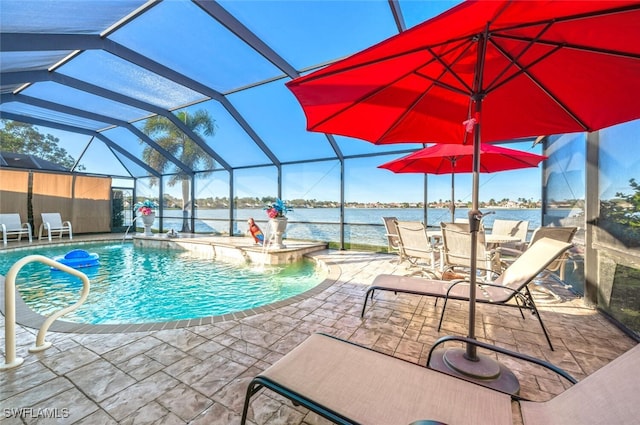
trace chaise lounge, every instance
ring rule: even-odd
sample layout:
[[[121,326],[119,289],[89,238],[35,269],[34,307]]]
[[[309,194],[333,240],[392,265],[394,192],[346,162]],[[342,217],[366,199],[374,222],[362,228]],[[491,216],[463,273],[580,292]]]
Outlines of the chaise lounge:
[[[538,227],[533,233],[529,244],[521,249],[515,249],[502,246],[498,249],[503,257],[503,261],[507,263],[511,262],[539,240],[544,237],[571,243],[578,229],[577,227],[556,227],[550,226],[548,227]],[[565,281],[565,269],[567,261],[569,257],[569,250],[547,266],[546,271],[551,272],[559,271],[559,280]]]
[[[572,244],[543,237],[534,244],[519,257],[492,282],[479,282],[476,298],[477,302],[515,307],[519,308],[523,319],[522,308],[528,308],[538,319],[548,343],[549,347],[553,350],[551,341],[527,285],[552,262],[572,246]],[[416,277],[407,277],[396,275],[381,274],[375,278],[372,284],[366,292],[361,316],[364,317],[368,298],[373,299],[374,291],[388,291],[436,297],[436,304],[439,297],[445,299],[438,327],[438,332],[441,327],[448,299],[469,300],[469,283],[465,280],[448,281],[438,280],[432,280]],[[513,299],[516,303],[510,303]]]
[[[241,424],[246,424],[251,397],[264,387],[273,391],[337,424],[407,425],[430,424],[449,424],[510,425],[520,423],[527,425],[578,425],[627,424],[636,423],[640,415],[640,405],[637,401],[640,385],[635,373],[640,367],[640,344],[549,401],[529,401],[513,396],[333,337],[321,334],[313,334],[301,344],[252,380],[247,389]],[[575,379],[557,367],[531,357],[475,341],[479,346],[553,371],[573,383]],[[453,337],[457,341],[474,342],[465,337]],[[436,342],[433,348],[452,337],[446,337]]]
[[[22,224],[20,215],[16,213],[5,213],[0,215],[0,231],[2,232],[3,244],[7,246],[7,236],[17,236],[17,240],[21,241],[23,235],[27,236],[30,244],[32,241],[32,233],[30,224],[26,222]]]
[[[42,223],[39,228],[39,240],[41,240],[45,233],[51,242],[53,233],[58,233],[60,239],[62,239],[63,234],[66,233],[69,235],[69,239],[73,239],[72,226],[70,221],[63,221],[59,213],[41,213]]]

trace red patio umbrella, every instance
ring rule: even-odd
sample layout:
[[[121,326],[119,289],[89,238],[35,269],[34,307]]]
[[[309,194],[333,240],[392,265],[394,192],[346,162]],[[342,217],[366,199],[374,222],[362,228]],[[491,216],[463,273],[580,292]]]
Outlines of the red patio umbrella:
[[[470,216],[472,235],[471,249],[474,256],[481,214],[478,210],[480,143],[549,134],[589,131],[640,118],[640,24],[640,1],[521,1],[493,0],[464,2],[438,16],[365,50],[286,84],[304,108],[308,130],[357,137],[377,144],[415,142],[466,143],[466,134],[473,134],[474,153],[472,210]],[[451,368],[471,376],[487,377],[497,369],[490,365],[491,372],[479,371],[487,362],[477,354],[474,344],[467,344],[466,354],[450,356],[458,363]],[[469,338],[475,339],[475,261],[472,261],[469,312]]]
[[[451,173],[451,221],[454,221],[455,207],[454,185],[456,173],[473,171],[473,155],[474,149],[472,145],[437,144],[385,163],[377,167],[389,170],[395,173],[418,173],[441,174]],[[489,173],[533,167],[537,167],[539,163],[548,157],[528,152],[482,143],[480,149],[480,172]]]
[[[464,2],[438,16],[365,50],[286,84],[303,106],[308,130],[356,137],[378,144],[433,141],[439,143],[462,143],[464,139],[463,121],[475,116],[482,125],[482,141],[486,143],[524,137],[596,130],[640,117],[638,97],[640,93],[640,1],[507,1],[492,0]]]

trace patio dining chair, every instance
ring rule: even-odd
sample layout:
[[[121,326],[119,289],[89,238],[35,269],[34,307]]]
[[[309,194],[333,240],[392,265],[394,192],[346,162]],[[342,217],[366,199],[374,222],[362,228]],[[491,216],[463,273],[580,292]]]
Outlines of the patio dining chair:
[[[382,217],[385,228],[385,236],[387,240],[388,244],[388,253],[397,252],[399,256],[398,264],[404,260],[400,246],[400,240],[398,234],[396,223],[397,217],[386,216],[388,217]]]
[[[516,237],[521,241],[511,244],[516,248],[522,245],[527,238],[529,223],[527,220],[515,220],[495,219],[492,226],[491,234],[496,235],[502,235]]]
[[[453,223],[460,224],[469,224],[469,219],[467,218],[455,218],[453,222]],[[484,231],[485,230],[484,221],[484,217],[480,219],[480,230]]]
[[[441,251],[441,272],[451,271],[458,273],[468,274],[471,264],[471,236],[468,223],[446,223],[442,222],[441,227],[442,237],[443,243]],[[483,270],[488,274],[502,271],[502,265],[498,251],[492,249],[488,249],[484,240],[485,236],[484,231],[478,231],[477,246],[477,259],[476,266],[478,270]]]
[[[421,263],[426,265],[426,267],[422,267],[422,271],[432,277],[435,277],[436,251],[431,243],[424,223],[417,221],[400,221],[396,220],[395,223],[397,229],[400,242],[400,249],[402,257],[406,259],[414,266],[420,266]]]
[[[61,240],[63,235],[65,233],[69,234],[69,239],[73,239],[72,226],[70,221],[63,221],[59,213],[41,213],[42,222],[39,228],[39,240],[41,240],[45,234],[50,242],[52,239],[52,234],[57,233]]]
[[[579,382],[561,369],[545,361],[463,337],[444,337],[437,341],[433,348],[450,341],[463,341],[511,358],[515,362],[549,375],[556,374],[574,385],[547,401],[531,401],[493,389],[331,336],[315,333],[250,381],[246,393],[241,421],[243,425],[259,413],[250,412],[251,397],[265,388],[286,398],[339,425],[368,424],[416,425],[421,424],[561,425],[572,424],[588,425],[637,423],[640,411],[637,395],[640,391],[640,382],[635,373],[640,367],[640,344]]]
[[[545,337],[551,350],[554,350],[550,338],[528,287],[529,283],[552,262],[570,248],[571,244],[547,238],[543,238],[537,242],[519,257],[493,281],[477,281],[476,302],[518,308],[524,320],[522,309],[527,308],[537,317]],[[387,291],[435,297],[437,302],[438,298],[443,298],[444,302],[437,330],[440,332],[448,300],[452,299],[469,301],[469,282],[465,280],[446,281],[442,280],[432,280],[416,277],[408,277],[397,275],[381,274],[376,277],[371,286],[366,290],[361,316],[364,317],[368,298],[373,299],[374,291]]]

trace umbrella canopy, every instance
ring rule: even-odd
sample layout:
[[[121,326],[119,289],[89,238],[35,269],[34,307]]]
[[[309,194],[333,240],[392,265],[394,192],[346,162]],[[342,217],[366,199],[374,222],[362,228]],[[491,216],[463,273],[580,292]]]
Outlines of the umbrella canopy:
[[[396,173],[419,173],[442,174],[473,171],[473,156],[474,150],[472,145],[459,145],[437,144],[388,162],[377,167],[390,170]],[[546,156],[484,143],[480,147],[480,172],[489,173],[533,167],[537,167],[541,161],[546,160]]]
[[[468,143],[467,134],[473,134],[474,155],[471,224],[471,271],[468,338],[475,339],[476,253],[477,232],[481,215],[478,209],[480,143],[533,136],[595,130],[640,118],[640,24],[640,1],[535,1],[492,0],[464,2],[438,16],[363,51],[286,84],[304,108],[308,130],[356,137],[378,144],[411,142]],[[467,344],[467,353],[456,357],[480,364],[474,344]]]
[[[640,1],[476,1],[464,2],[438,16],[363,51],[310,74],[286,83],[302,105],[307,119],[307,130],[357,137],[377,144],[412,142],[462,143],[465,137],[462,122],[474,116],[482,125],[482,142],[488,142],[550,134],[590,131],[639,118],[638,98],[640,88]],[[480,101],[482,101],[481,116],[475,117]]]
[[[451,174],[451,219],[453,222],[455,211],[454,182],[456,172],[473,172],[473,157],[474,149],[473,145],[436,144],[413,153],[378,166],[396,173],[408,173]],[[488,173],[534,167],[548,157],[518,150],[483,143],[480,147],[480,172]]]

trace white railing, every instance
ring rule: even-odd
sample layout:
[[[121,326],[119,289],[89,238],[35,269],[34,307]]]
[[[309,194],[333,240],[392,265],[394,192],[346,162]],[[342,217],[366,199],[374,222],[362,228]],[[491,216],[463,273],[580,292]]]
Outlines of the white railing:
[[[80,307],[88,297],[90,286],[90,280],[84,273],[42,255],[29,255],[17,261],[8,272],[5,278],[5,361],[4,365],[0,365],[0,370],[13,368],[22,364],[24,360],[16,356],[16,343],[15,339],[16,335],[15,328],[16,322],[15,289],[15,283],[18,272],[28,263],[38,261],[80,278],[83,282],[83,287],[80,294],[80,298],[76,303],[50,315],[43,323],[37,335],[35,345],[27,350],[30,352],[39,352],[45,350],[51,346],[51,343],[45,341],[46,332],[53,322],[62,316]]]

